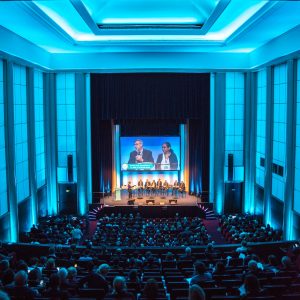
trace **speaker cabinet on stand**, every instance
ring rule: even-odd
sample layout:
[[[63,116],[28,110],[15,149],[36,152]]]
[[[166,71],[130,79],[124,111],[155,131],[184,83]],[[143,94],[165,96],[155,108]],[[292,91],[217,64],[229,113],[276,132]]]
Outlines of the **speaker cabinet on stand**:
[[[73,155],[71,154],[70,153],[67,157],[67,174],[68,182],[72,182],[74,181],[73,170]]]
[[[231,154],[228,154],[228,181],[233,181],[233,173],[234,159],[233,154],[229,153]]]

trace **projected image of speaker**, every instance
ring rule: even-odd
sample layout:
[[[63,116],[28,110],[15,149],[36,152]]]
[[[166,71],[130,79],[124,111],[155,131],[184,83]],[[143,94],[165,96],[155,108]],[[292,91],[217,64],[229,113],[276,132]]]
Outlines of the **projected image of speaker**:
[[[234,159],[233,154],[228,154],[228,181],[233,181],[233,163],[234,163],[233,159],[233,157]]]
[[[68,182],[73,182],[73,155],[71,154],[70,153],[67,157],[67,168]]]

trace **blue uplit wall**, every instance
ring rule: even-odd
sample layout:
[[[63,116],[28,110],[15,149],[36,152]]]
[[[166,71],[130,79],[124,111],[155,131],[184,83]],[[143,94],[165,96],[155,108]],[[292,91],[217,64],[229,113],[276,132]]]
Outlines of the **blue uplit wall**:
[[[234,181],[244,181],[244,161],[243,157],[244,143],[244,80],[244,74],[240,72],[227,72],[226,75],[226,82],[225,127],[225,161],[224,180],[227,181],[228,179],[228,154],[233,154],[234,166],[234,172],[233,177]]]
[[[295,211],[300,214],[300,60],[298,60],[297,65],[297,104],[296,131],[296,139],[295,160],[295,169],[294,188],[294,204],[293,206]]]
[[[5,136],[5,132],[4,109],[4,94],[3,67],[3,62],[4,61],[0,60],[0,176],[1,180],[0,191],[0,216],[8,212],[7,186],[6,162],[6,153]]]
[[[59,73],[56,77],[56,85],[57,89],[56,93],[57,101],[57,140],[58,162],[58,167],[57,172],[58,182],[67,182],[67,156],[72,153],[73,157],[73,169],[74,181],[77,181],[76,170],[76,135],[75,112],[75,73]]]
[[[36,171],[37,189],[44,185],[46,181],[45,162],[45,144],[44,121],[44,101],[43,78],[43,72],[36,70],[34,72],[34,101],[35,123],[35,141],[36,167]]]
[[[260,70],[257,74],[257,116],[256,147],[256,182],[259,186],[264,187],[264,181],[265,171],[264,162],[265,156],[266,134],[266,95],[267,91],[266,74],[266,69]]]
[[[26,83],[27,85],[26,76],[26,68],[18,65],[14,65],[13,70],[13,83],[14,105],[14,120],[15,142],[15,174],[17,197],[18,202],[22,201],[29,196],[29,184],[28,161],[28,145],[27,122],[27,104]]]
[[[274,99],[273,132],[273,163],[283,167],[283,176],[278,175],[273,172],[272,175],[272,195],[279,199],[283,201],[284,199],[285,176],[286,156],[286,123],[287,101],[287,64],[282,64],[274,67],[274,84],[273,88],[274,94]]]

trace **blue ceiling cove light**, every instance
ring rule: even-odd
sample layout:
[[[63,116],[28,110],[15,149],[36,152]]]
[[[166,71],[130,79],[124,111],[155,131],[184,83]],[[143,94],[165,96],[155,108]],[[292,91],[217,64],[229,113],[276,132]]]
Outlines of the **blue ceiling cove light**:
[[[133,45],[144,48],[152,46],[167,46],[171,49],[161,48],[163,51],[170,50],[177,52],[179,46],[186,47],[185,51],[193,51],[205,53],[250,53],[277,37],[281,36],[287,32],[300,25],[299,15],[300,1],[232,0],[112,0],[37,0],[35,1],[0,1],[0,11],[6,12],[0,15],[0,29],[3,28],[23,38],[33,44],[51,53],[75,53],[105,51],[104,45],[111,47],[109,51],[115,51],[119,47],[125,48]]]

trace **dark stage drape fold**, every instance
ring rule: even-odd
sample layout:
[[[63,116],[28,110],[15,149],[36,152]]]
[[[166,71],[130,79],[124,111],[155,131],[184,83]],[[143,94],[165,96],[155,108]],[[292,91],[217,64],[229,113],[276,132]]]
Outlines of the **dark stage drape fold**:
[[[189,164],[190,192],[198,194],[204,192],[208,192],[209,188],[209,140],[210,142],[209,135],[210,131],[209,128],[210,124],[209,111],[209,107],[202,108],[207,111],[207,117],[202,119],[197,119],[189,120]]]
[[[93,192],[106,191],[111,188],[112,168],[112,144],[111,121],[121,125],[121,135],[179,135],[179,124],[189,121],[190,165],[190,190],[196,192],[208,190],[209,178],[209,128],[210,94],[210,74],[138,73],[128,74],[91,74],[91,113],[92,135],[92,146]]]
[[[177,136],[180,134],[179,129],[179,124],[185,123],[185,121],[176,120],[158,120],[152,121],[141,119],[134,120],[125,120],[115,121],[115,124],[119,124],[121,132],[120,131],[121,136]]]

